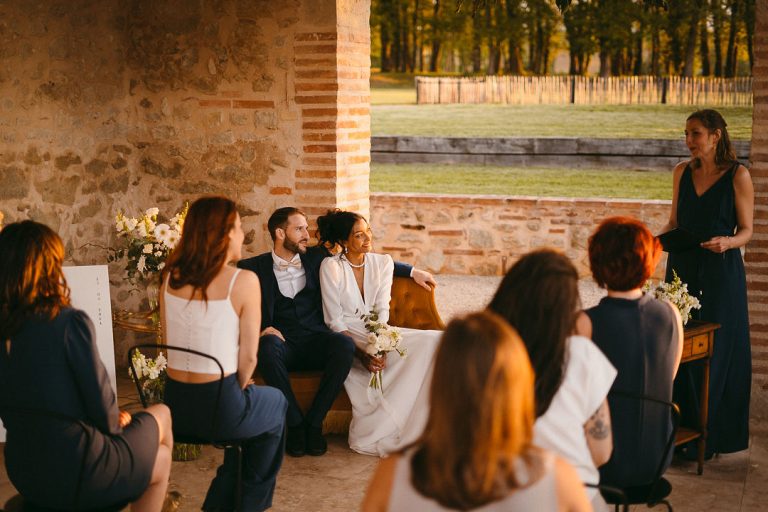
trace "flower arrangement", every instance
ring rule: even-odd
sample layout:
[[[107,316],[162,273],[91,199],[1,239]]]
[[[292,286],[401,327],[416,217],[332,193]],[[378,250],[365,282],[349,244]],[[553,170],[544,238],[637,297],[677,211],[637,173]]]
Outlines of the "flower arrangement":
[[[686,283],[683,283],[677,274],[673,269],[673,279],[671,283],[661,281],[654,287],[649,279],[645,284],[642,291],[651,293],[658,299],[667,300],[676,306],[680,312],[683,325],[686,325],[691,318],[693,309],[701,309],[701,304],[697,297],[690,294]]]
[[[139,380],[140,387],[144,390],[149,402],[156,403],[162,403],[166,375],[167,361],[161,350],[156,358],[148,358],[138,350],[134,350],[131,363]],[[129,370],[129,374],[132,380],[134,380],[134,373]]]
[[[367,332],[367,344],[365,348],[366,353],[373,356],[381,356],[392,351],[396,351],[404,359],[407,355],[407,350],[399,345],[403,336],[398,328],[379,321],[379,315],[377,310],[373,308],[370,313],[361,315],[360,318],[364,321]],[[369,387],[376,389],[383,389],[382,371],[372,373]]]
[[[126,273],[129,281],[134,285],[140,280],[149,278],[163,269],[168,255],[178,242],[181,236],[183,225],[189,206],[185,205],[184,209],[176,214],[167,223],[158,223],[159,209],[155,207],[147,209],[140,218],[128,217],[121,211],[115,216],[115,227],[118,237],[126,240],[124,247],[114,250],[108,261],[115,261],[126,257]]]

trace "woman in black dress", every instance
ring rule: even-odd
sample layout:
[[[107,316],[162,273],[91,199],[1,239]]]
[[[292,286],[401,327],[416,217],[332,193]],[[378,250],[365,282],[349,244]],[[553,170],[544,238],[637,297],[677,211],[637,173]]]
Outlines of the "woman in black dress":
[[[683,327],[678,309],[669,302],[656,299],[652,294],[642,292],[642,286],[653,273],[661,254],[660,243],[642,222],[628,217],[612,217],[603,221],[589,240],[590,267],[596,283],[608,292],[598,305],[586,311],[592,323],[592,339],[619,372],[610,390],[647,396],[671,402],[673,389],[673,380],[678,368],[683,348]],[[622,488],[646,485],[655,477],[661,458],[668,454],[667,464],[671,459],[671,453],[665,454],[672,427],[669,409],[665,406],[608,394],[614,440],[614,445],[610,460],[600,468],[600,483]]]
[[[714,352],[711,360],[707,449],[708,456],[715,452],[728,453],[747,449],[751,374],[751,357],[745,271],[740,250],[751,239],[753,230],[754,190],[748,170],[737,162],[729,139],[725,120],[715,110],[701,110],[689,115],[686,124],[686,142],[692,158],[675,166],[673,178],[673,198],[669,222],[663,231],[678,227],[689,231],[705,240],[700,246],[683,252],[670,253],[667,265],[667,282],[671,280],[675,270],[692,294],[697,294],[702,306],[694,318],[721,324],[721,328],[715,331]],[[702,377],[700,365],[684,365],[676,379],[675,398],[681,405],[684,423],[697,424],[698,402],[697,392]]]
[[[165,405],[156,405],[133,415],[118,410],[115,395],[97,350],[93,325],[85,313],[70,307],[69,292],[62,270],[64,251],[62,240],[49,228],[31,220],[8,225],[0,233],[0,339],[3,343],[0,353],[0,413],[7,432],[5,462],[9,479],[24,498],[38,506],[58,508],[72,504],[79,485],[78,509],[92,509],[132,502],[133,511],[159,511],[163,503],[170,473],[172,440],[170,412]],[[81,420],[90,434],[71,422],[31,412],[47,412]]]

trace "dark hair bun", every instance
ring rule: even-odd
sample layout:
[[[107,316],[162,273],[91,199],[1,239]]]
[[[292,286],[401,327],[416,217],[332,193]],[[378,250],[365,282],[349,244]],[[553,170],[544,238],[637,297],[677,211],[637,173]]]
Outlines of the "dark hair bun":
[[[327,211],[325,215],[320,216],[317,220],[319,239],[320,243],[336,244],[340,244],[348,239],[355,223],[364,218],[356,213],[335,208]]]

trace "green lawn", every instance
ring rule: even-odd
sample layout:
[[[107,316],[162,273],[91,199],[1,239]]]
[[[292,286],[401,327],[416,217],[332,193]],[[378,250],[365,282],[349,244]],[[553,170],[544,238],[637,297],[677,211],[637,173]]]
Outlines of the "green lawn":
[[[558,105],[515,106],[507,105],[385,105],[379,104],[387,98],[405,97],[407,89],[381,89],[387,96],[380,96],[371,110],[372,135],[479,137],[574,137],[668,139],[683,138],[686,117],[695,109],[690,107],[658,105],[648,106],[604,106]],[[751,139],[752,107],[723,107],[718,109],[725,116],[732,139]]]
[[[493,195],[519,195],[553,197],[588,197],[654,199],[671,199],[671,173],[662,171],[652,172],[619,170],[490,167],[477,165],[441,164],[381,164],[371,163],[370,188],[372,192],[394,192]]]

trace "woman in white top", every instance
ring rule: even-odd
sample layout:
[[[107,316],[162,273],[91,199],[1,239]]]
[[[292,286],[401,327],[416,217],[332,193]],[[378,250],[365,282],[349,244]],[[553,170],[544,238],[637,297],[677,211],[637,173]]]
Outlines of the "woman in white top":
[[[357,355],[345,383],[345,388],[352,404],[353,416],[349,433],[350,448],[360,453],[384,456],[415,440],[421,433],[426,422],[428,386],[435,353],[441,332],[401,328],[402,338],[401,344],[408,351],[405,359],[392,352],[379,357],[366,354],[368,332],[361,317],[375,310],[378,314],[378,322],[388,322],[390,297],[393,275],[393,259],[388,255],[372,253],[372,233],[366,220],[357,213],[335,210],[317,219],[321,243],[342,248],[341,253],[322,262],[320,269],[320,280],[325,322],[333,331],[345,333],[355,341]],[[373,389],[369,386],[372,372],[382,371],[382,389]]]
[[[572,464],[585,484],[599,484],[599,467],[609,460],[612,449],[612,436],[609,411],[606,398],[616,375],[616,370],[589,338],[589,320],[580,310],[577,270],[566,256],[553,250],[544,249],[525,254],[506,274],[488,308],[504,317],[519,332],[527,348],[535,374],[536,418],[534,443],[561,455]],[[597,489],[591,488],[587,491],[596,510],[603,510],[607,508]]]
[[[169,350],[165,402],[172,411],[175,433],[213,440],[243,440],[243,470],[242,510],[261,511],[270,508],[277,474],[282,461],[284,424],[287,402],[280,391],[274,388],[253,386],[251,378],[256,366],[260,326],[260,284],[254,273],[233,268],[229,264],[240,259],[244,235],[235,203],[223,197],[204,197],[192,203],[185,221],[181,239],[167,261],[161,293],[161,314],[164,338],[168,344],[196,350],[217,358],[223,367],[225,376],[222,387],[215,428],[212,433],[212,415],[221,377],[219,367],[207,358]],[[233,450],[227,450],[203,504],[203,510],[233,510],[235,501],[236,456]]]
[[[401,453],[382,460],[370,484],[362,508],[366,512],[417,510],[421,512],[435,512],[449,510],[474,510],[488,512],[516,510],[555,511],[587,511],[592,509],[575,470],[560,457],[533,445],[534,398],[533,388],[534,376],[525,348],[519,336],[502,318],[487,310],[452,321],[444,333],[436,359],[430,397],[430,412],[426,428],[418,441]]]

